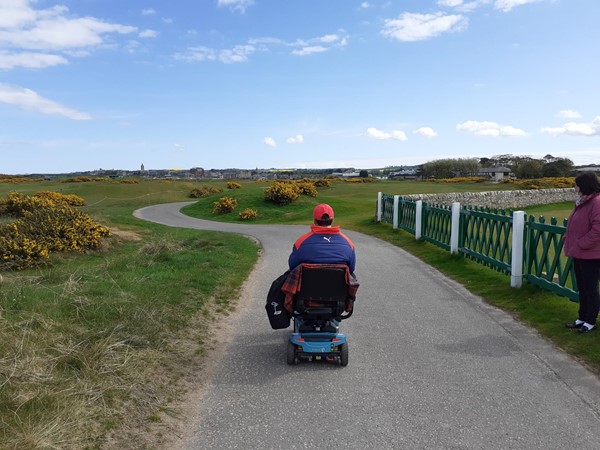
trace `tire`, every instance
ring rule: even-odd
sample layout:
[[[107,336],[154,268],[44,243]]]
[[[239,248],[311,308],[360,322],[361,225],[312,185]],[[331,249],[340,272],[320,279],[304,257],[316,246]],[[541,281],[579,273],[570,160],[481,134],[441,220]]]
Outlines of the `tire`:
[[[296,347],[292,342],[288,341],[287,348],[287,364],[289,365],[293,365],[297,364],[296,349]]]
[[[343,367],[347,366],[349,361],[349,355],[348,344],[347,342],[341,345],[340,346],[340,365]]]

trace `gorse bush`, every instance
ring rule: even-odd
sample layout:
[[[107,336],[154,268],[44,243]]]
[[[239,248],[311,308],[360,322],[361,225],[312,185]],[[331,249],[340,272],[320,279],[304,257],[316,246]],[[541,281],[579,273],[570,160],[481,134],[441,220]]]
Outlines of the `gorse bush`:
[[[222,214],[232,212],[237,206],[237,200],[233,198],[229,197],[223,197],[218,201],[213,202],[213,214]]]
[[[433,178],[427,179],[428,182],[445,183],[454,183],[469,182],[473,182],[480,183],[486,181],[486,177],[480,177],[475,176],[471,177],[465,177],[443,178]]]
[[[313,181],[314,185],[318,188],[324,187],[328,188],[332,186],[331,180],[327,179],[317,179]]]
[[[91,217],[74,208],[70,203],[82,204],[84,200],[77,196],[64,196],[60,193],[42,192],[30,197],[20,193],[11,193],[5,198],[0,200],[0,215],[15,217],[16,221],[0,226],[0,270],[12,270],[23,269],[44,264],[52,252],[81,251],[98,248],[103,238],[110,235],[109,229],[94,222]]]
[[[242,187],[241,184],[240,184],[236,182],[231,181],[227,183],[227,189],[239,189]]]
[[[85,202],[83,198],[77,195],[73,194],[64,194],[56,192],[46,191],[38,191],[32,196],[35,198],[48,199],[56,203],[64,202],[71,206],[84,206]]]
[[[504,183],[512,184],[522,189],[533,189],[531,190],[540,189],[565,188],[570,188],[574,187],[575,181],[574,177],[545,177],[547,178],[542,178],[522,180],[514,180],[510,179],[501,181]]]
[[[286,182],[276,181],[264,191],[264,200],[281,205],[287,205],[298,199],[300,195],[300,189],[297,184]]]
[[[192,198],[201,198],[211,196],[211,195],[220,193],[224,190],[216,187],[202,186],[199,188],[193,188],[189,195]]]
[[[318,194],[318,192],[317,188],[314,183],[310,180],[301,180],[296,183],[297,187],[298,185],[299,193],[302,195],[307,195],[312,197],[316,197]]]
[[[94,182],[110,182],[111,180],[110,178],[104,177],[93,177],[95,178],[84,176],[76,176],[78,177],[73,177],[67,178],[61,181],[63,183],[73,183]]]
[[[45,181],[41,178],[31,178],[0,174],[0,183],[15,183],[36,182],[40,182]]]
[[[239,215],[240,220],[251,220],[256,218],[258,214],[256,210],[250,208],[246,208],[240,212]]]

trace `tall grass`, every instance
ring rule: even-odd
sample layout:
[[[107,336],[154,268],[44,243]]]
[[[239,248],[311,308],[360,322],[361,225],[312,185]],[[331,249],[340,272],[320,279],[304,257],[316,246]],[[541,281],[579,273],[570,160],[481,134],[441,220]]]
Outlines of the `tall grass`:
[[[83,196],[94,216],[100,215],[115,232],[101,251],[80,255],[60,255],[53,257],[51,266],[34,270],[0,273],[0,429],[0,448],[33,449],[129,448],[143,444],[143,430],[166,410],[171,400],[181,395],[181,388],[176,381],[189,375],[210,342],[209,328],[219,315],[228,314],[234,306],[240,286],[257,260],[257,245],[243,236],[168,228],[132,219],[131,214],[136,207],[162,201],[179,201],[187,199],[180,185],[169,193],[159,191],[163,184],[151,183],[140,190],[138,185],[116,186],[95,184],[96,191],[72,189]],[[39,185],[25,185],[23,190],[38,191]]]

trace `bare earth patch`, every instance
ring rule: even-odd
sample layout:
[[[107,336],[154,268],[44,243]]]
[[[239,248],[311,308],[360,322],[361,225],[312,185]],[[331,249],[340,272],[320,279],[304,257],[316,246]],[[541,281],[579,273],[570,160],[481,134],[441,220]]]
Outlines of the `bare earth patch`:
[[[112,235],[116,236],[124,240],[137,242],[142,240],[142,237],[137,233],[133,231],[122,230],[117,228],[109,228],[110,231]]]

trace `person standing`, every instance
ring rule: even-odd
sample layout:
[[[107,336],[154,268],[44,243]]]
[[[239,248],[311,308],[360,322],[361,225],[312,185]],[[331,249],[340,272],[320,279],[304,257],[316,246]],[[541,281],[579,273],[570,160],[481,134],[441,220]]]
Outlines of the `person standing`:
[[[564,254],[572,259],[576,281],[579,292],[579,310],[578,319],[565,326],[571,329],[577,329],[579,333],[586,333],[596,328],[596,323],[600,307],[600,294],[599,290],[600,274],[600,183],[596,175],[592,172],[583,172],[575,178],[575,189],[578,195],[575,206],[568,219],[566,231],[564,237]]]

